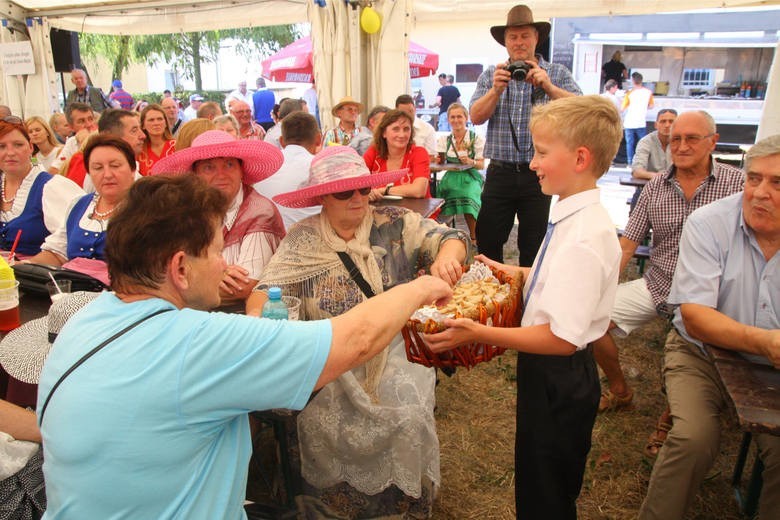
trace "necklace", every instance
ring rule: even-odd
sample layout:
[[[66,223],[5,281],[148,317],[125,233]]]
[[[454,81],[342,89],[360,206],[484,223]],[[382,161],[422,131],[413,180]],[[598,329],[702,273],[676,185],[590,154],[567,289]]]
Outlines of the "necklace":
[[[100,199],[100,195],[96,194],[94,198],[94,208],[92,213],[91,218],[95,219],[96,216],[99,219],[104,219],[111,215],[115,211],[117,207],[116,205],[107,211],[103,212],[99,212],[97,209]]]
[[[9,199],[6,199],[5,191],[6,187],[6,176],[4,172],[2,175],[2,182],[0,185],[0,195],[3,204],[7,204],[11,203],[15,200],[15,196]]]

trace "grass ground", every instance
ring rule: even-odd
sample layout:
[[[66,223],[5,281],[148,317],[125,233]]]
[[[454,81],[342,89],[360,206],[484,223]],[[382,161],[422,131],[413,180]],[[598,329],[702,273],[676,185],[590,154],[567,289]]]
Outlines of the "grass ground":
[[[513,465],[515,414],[515,354],[505,353],[501,358],[479,365],[470,371],[458,371],[452,378],[442,377],[437,390],[437,425],[441,447],[442,484],[435,508],[434,518],[439,520],[496,519],[514,519]],[[644,456],[643,448],[665,404],[661,390],[660,369],[667,323],[659,318],[618,342],[621,349],[621,360],[629,382],[635,392],[635,410],[603,414],[598,417],[593,432],[593,441],[579,504],[579,517],[583,519],[634,519],[645,495],[654,460]],[[728,520],[740,518],[730,483],[741,435],[733,420],[724,424],[720,455],[707,480],[703,485],[688,518]],[[639,272],[631,263],[623,277],[636,278]],[[511,253],[508,249],[505,258],[512,264]]]

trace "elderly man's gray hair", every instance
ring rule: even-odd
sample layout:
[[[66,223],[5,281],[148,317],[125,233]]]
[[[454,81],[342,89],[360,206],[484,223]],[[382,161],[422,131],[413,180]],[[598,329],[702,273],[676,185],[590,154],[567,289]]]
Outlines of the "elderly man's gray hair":
[[[780,134],[776,134],[765,138],[761,140],[751,147],[745,156],[745,172],[749,171],[752,160],[759,158],[776,155],[780,155]]]

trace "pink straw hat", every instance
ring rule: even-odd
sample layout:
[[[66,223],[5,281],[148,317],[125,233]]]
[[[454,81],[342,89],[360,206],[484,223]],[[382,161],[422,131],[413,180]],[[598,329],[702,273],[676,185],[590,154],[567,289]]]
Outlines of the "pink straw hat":
[[[283,162],[283,156],[280,150],[273,145],[262,141],[252,140],[237,140],[226,132],[218,130],[210,130],[196,137],[189,148],[174,153],[163,158],[154,165],[151,170],[151,175],[178,175],[192,171],[194,163],[201,160],[224,157],[241,159],[243,172],[242,180],[244,184],[250,185],[267,178],[276,172],[281,166]]]
[[[363,159],[353,148],[346,146],[328,146],[316,155],[311,162],[309,179],[297,190],[272,197],[274,201],[286,207],[297,208],[316,206],[321,204],[320,197],[324,195],[368,187],[384,186],[389,183],[398,181],[402,177],[408,173],[407,169],[371,174]]]

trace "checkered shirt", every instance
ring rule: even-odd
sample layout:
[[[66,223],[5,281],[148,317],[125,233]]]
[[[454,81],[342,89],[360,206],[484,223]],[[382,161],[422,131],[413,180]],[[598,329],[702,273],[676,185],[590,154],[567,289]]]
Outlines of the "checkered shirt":
[[[640,244],[652,228],[652,249],[649,260],[649,266],[643,275],[655,306],[662,310],[669,293],[678,257],[679,245],[683,226],[687,218],[695,209],[742,190],[744,182],[744,173],[739,169],[713,160],[710,175],[699,185],[690,201],[686,201],[672,166],[665,175],[656,177],[645,185],[630,216],[623,236]]]
[[[534,153],[529,127],[532,106],[548,103],[552,99],[540,88],[536,88],[525,82],[510,80],[508,86],[501,95],[493,114],[489,119],[486,137],[485,157],[502,161],[530,163]],[[547,62],[538,54],[538,65],[547,72],[553,85],[578,95],[583,94],[569,70],[562,65]],[[483,96],[492,88],[495,66],[490,66],[479,76],[476,88],[469,104],[472,104]],[[511,122],[518,140],[516,148],[513,142],[513,136],[510,127]]]
[[[245,140],[263,140],[266,134],[266,132],[263,127],[258,124],[254,121],[250,121],[250,130],[246,133],[241,133],[240,139]]]

